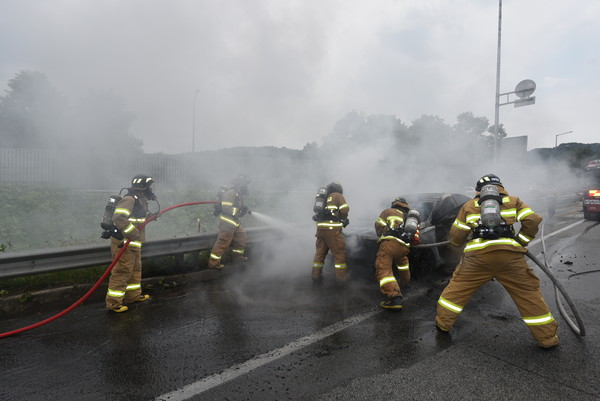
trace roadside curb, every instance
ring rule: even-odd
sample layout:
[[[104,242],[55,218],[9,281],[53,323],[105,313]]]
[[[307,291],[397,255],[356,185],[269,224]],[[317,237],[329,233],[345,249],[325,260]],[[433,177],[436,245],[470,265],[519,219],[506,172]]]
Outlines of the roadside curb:
[[[11,318],[45,314],[53,312],[59,313],[81,299],[95,284],[83,284],[77,285],[50,289],[8,296],[0,300],[0,318]],[[165,276],[151,277],[142,280],[142,287],[147,288],[150,294],[178,288],[189,283],[214,280],[222,276],[223,271],[211,269],[206,269],[197,272]],[[106,295],[108,283],[106,279],[88,298],[84,303],[96,303],[103,304]],[[99,305],[100,309],[104,309],[104,305]]]

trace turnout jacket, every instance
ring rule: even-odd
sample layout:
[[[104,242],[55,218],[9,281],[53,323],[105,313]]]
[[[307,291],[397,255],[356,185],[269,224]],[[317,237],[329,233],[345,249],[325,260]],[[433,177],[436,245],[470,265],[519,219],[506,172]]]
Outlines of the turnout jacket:
[[[237,228],[240,224],[239,218],[246,214],[247,208],[244,204],[244,195],[240,194],[235,188],[231,188],[224,193],[221,203],[221,213],[219,217],[221,223],[226,223]]]
[[[141,243],[145,241],[145,227],[138,231],[137,227],[145,222],[148,212],[148,202],[146,196],[136,194],[128,193],[116,205],[112,220],[116,227],[123,233],[126,238],[131,240],[130,246],[137,247],[141,247]]]
[[[331,219],[321,220],[317,221],[317,230],[342,230],[343,226],[342,220],[347,219],[349,212],[349,207],[343,195],[337,192],[332,192],[327,197],[327,201],[326,208],[332,217]]]
[[[375,223],[375,229],[376,233],[379,238],[378,242],[386,240],[394,240],[405,246],[410,248],[411,243],[400,238],[394,235],[391,235],[390,230],[397,230],[401,228],[404,223],[405,214],[403,211],[396,208],[389,208],[382,211]],[[417,244],[419,243],[419,229],[418,229],[412,240],[412,243]]]
[[[518,222],[522,225],[520,229],[513,238],[503,237],[496,239],[473,238],[469,237],[474,228],[480,224],[481,212],[479,201],[479,192],[475,197],[464,204],[458,214],[451,228],[449,236],[451,244],[457,247],[464,247],[465,256],[470,253],[484,253],[499,250],[505,250],[522,253],[527,253],[526,247],[538,232],[538,227],[543,218],[537,214],[518,197],[509,195],[503,187],[498,186],[502,202],[500,206],[501,215],[506,224],[511,226]]]

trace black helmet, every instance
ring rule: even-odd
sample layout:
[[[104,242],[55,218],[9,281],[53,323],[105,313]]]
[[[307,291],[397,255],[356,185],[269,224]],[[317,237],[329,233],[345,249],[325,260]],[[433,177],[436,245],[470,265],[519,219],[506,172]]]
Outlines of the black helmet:
[[[396,197],[392,202],[390,207],[395,208],[401,210],[405,212],[408,212],[409,208],[408,204],[405,198],[403,197]]]
[[[408,205],[406,199],[403,197],[398,197],[394,199],[391,204],[391,207],[395,207],[393,206],[398,205],[402,204],[402,206],[407,207]]]
[[[236,187],[240,187],[248,185],[251,181],[251,179],[247,176],[245,174],[241,174],[232,180],[232,185]]]
[[[141,174],[137,174],[139,175],[135,175],[132,179],[131,186],[132,189],[142,190],[143,191],[149,189],[154,182],[154,180],[150,177],[146,175]]]
[[[243,195],[248,195],[248,185],[251,181],[249,177],[243,174],[241,174],[232,180],[232,185],[238,193],[238,194]]]
[[[499,186],[504,186],[501,182],[499,177],[493,174],[487,174],[479,179],[476,184],[475,190],[478,192],[480,191],[482,187],[489,184],[493,184]]]
[[[334,182],[329,183],[326,188],[328,193],[339,192],[337,193],[343,194],[343,190],[342,186],[339,182],[335,181],[332,181]]]

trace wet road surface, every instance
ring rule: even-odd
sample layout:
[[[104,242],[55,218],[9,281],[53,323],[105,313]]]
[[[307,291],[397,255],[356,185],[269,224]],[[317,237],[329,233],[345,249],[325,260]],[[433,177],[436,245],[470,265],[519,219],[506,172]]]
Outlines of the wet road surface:
[[[542,281],[544,294],[559,324],[560,347],[548,351],[537,348],[509,296],[495,281],[485,285],[474,295],[449,336],[436,333],[433,322],[437,299],[443,288],[443,276],[432,276],[416,280],[405,291],[404,311],[398,313],[377,309],[380,296],[368,266],[353,266],[354,278],[342,288],[336,285],[329,265],[322,285],[312,285],[309,275],[313,249],[307,249],[308,256],[275,263],[275,268],[264,261],[225,269],[214,280],[193,282],[175,289],[153,293],[152,299],[122,314],[104,312],[102,303],[84,304],[55,322],[0,341],[0,400],[353,400],[376,399],[438,400],[567,400],[600,400],[599,324],[600,316],[599,273],[585,273],[600,269],[600,226],[594,222],[582,222],[578,214],[570,214],[544,225],[546,236],[564,227],[569,228],[546,240],[546,253],[555,273],[575,301],[586,324],[587,336],[581,339],[568,328],[555,306],[553,286],[539,269],[533,269]],[[2,332],[37,322],[49,314],[0,321]],[[541,242],[537,242],[529,250],[540,258]]]

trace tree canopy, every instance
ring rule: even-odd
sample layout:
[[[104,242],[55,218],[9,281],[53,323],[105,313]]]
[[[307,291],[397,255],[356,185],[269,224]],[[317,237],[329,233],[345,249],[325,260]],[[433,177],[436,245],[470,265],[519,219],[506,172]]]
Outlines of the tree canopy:
[[[112,92],[99,92],[91,93],[71,106],[67,99],[50,81],[44,73],[24,70],[18,73],[7,84],[6,94],[0,97],[0,146],[7,148],[23,148],[64,149],[94,151],[141,151],[142,142],[130,133],[130,128],[135,116],[126,111],[124,100]]]

